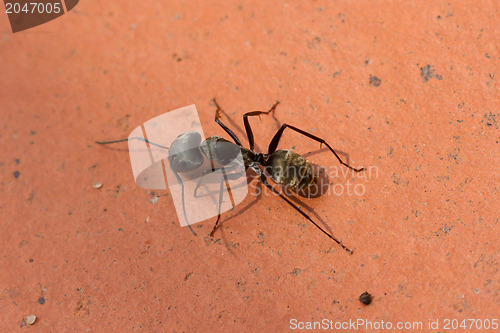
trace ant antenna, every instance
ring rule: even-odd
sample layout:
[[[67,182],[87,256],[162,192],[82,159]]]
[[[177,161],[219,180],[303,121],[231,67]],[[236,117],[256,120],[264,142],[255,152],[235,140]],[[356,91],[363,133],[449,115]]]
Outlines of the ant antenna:
[[[150,141],[142,137],[133,137],[131,138],[123,139],[111,141],[95,141],[95,143],[103,145],[107,144],[111,144],[116,143],[123,142],[136,139],[137,140],[143,141],[153,146],[159,147],[160,148],[169,149],[169,147],[163,146]]]

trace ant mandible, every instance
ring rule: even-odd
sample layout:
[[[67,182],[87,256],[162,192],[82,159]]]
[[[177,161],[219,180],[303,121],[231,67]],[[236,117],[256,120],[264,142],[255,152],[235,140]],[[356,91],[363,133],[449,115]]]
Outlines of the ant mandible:
[[[335,151],[325,140],[286,123],[281,126],[270,142],[267,153],[259,153],[254,151],[254,136],[249,121],[249,117],[268,114],[274,111],[280,102],[276,102],[268,111],[250,111],[243,115],[244,125],[250,148],[245,148],[234,132],[221,121],[220,113],[222,109],[214,97],[213,102],[217,108],[215,112],[215,120],[232,139],[234,143],[218,136],[212,136],[201,142],[201,135],[197,132],[187,132],[180,135],[176,138],[169,149],[168,158],[170,166],[182,187],[182,195],[184,196],[182,181],[178,174],[192,171],[200,167],[204,162],[203,154],[211,161],[212,169],[203,171],[203,173],[210,172],[223,168],[214,168],[214,162],[225,167],[241,153],[245,169],[251,168],[260,178],[260,180],[266,187],[285,201],[322,232],[352,255],[353,251],[349,249],[340,241],[322,228],[288,198],[273,187],[268,181],[268,177],[282,188],[288,189],[298,194],[307,192],[310,187],[316,184],[317,178],[310,163],[303,157],[291,150],[276,150],[285,129],[288,128],[324,145],[330,150],[342,165],[356,172],[362,172],[365,168],[356,169],[344,162]],[[219,196],[219,214],[210,235],[212,238],[219,225],[221,215],[220,208],[222,201],[222,189],[223,181],[227,181],[228,175],[223,171],[224,178],[221,182],[221,192]],[[128,140],[128,139],[103,142],[95,142],[99,144],[109,144]],[[132,138],[142,140],[150,144],[163,148],[169,148],[150,142],[144,138]],[[184,146],[193,147],[193,142],[197,148],[183,149]],[[200,185],[198,182],[195,192]],[[184,214],[187,222],[185,209]]]

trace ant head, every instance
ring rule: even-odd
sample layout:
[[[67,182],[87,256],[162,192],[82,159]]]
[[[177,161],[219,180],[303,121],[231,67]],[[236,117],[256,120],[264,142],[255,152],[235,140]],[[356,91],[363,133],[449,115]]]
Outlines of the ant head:
[[[193,131],[189,131],[178,136],[172,144],[168,153],[168,159],[173,170],[180,173],[192,171],[200,167],[204,163],[204,158],[200,151],[199,146],[201,139],[200,133]]]

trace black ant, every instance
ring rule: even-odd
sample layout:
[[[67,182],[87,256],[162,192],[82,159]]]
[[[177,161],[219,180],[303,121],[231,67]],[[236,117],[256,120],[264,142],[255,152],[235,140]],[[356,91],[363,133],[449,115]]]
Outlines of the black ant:
[[[224,168],[215,168],[215,164],[226,166],[233,161],[241,153],[245,169],[251,168],[260,178],[261,182],[269,189],[285,201],[326,235],[352,255],[353,251],[344,246],[341,242],[322,228],[288,198],[270,185],[267,179],[269,177],[283,189],[292,191],[300,195],[307,192],[312,186],[316,186],[317,179],[312,167],[305,158],[291,150],[276,150],[283,133],[286,128],[293,130],[326,146],[334,155],[342,165],[356,172],[362,172],[365,168],[356,169],[344,162],[325,140],[291,125],[283,124],[275,134],[268,147],[268,153],[259,153],[254,151],[254,137],[248,117],[257,116],[270,113],[275,110],[279,102],[275,103],[268,111],[254,111],[248,112],[243,115],[244,124],[250,148],[244,148],[236,134],[221,121],[220,113],[222,109],[214,98],[213,102],[217,108],[215,112],[215,122],[221,126],[232,139],[234,143],[218,136],[212,136],[201,142],[201,135],[197,132],[192,131],[181,134],[174,141],[169,149],[168,156],[169,164],[181,186],[183,182],[177,173],[188,173],[201,167],[205,160],[203,155],[210,159],[212,170],[204,170],[203,173],[219,170]],[[220,207],[222,203],[223,180],[221,186],[219,197],[219,214],[210,235],[212,238],[219,225],[220,219]],[[150,142],[144,138],[130,138],[142,140],[149,144],[162,148],[169,148]],[[115,141],[95,142],[99,144],[107,144],[126,141],[130,139],[124,139]],[[231,175],[223,172],[225,183]],[[199,182],[195,190],[195,195],[200,184]],[[182,186],[182,194],[184,197],[184,190]],[[195,147],[188,149],[184,147]]]

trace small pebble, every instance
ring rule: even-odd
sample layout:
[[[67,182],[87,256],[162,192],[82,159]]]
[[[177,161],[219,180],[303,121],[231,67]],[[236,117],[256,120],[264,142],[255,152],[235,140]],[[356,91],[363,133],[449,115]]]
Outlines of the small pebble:
[[[28,325],[33,325],[36,320],[36,316],[34,315],[29,315],[25,317],[24,320]]]
[[[104,185],[100,182],[97,182],[93,184],[93,187],[96,189],[98,189],[102,187]]]
[[[372,302],[373,296],[367,292],[366,291],[360,295],[359,300],[362,303],[366,305],[368,305]]]

